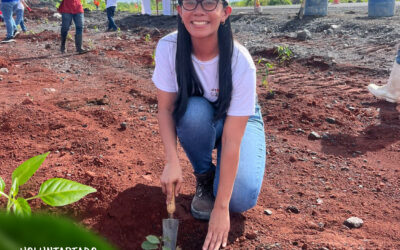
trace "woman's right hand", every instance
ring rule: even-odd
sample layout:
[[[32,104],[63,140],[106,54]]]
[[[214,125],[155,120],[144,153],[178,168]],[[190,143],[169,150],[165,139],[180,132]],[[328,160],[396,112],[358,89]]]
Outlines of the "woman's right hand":
[[[180,163],[170,164],[172,163],[167,163],[164,168],[163,172],[161,176],[161,184],[162,192],[167,195],[166,202],[167,204],[171,202],[172,198],[172,195],[178,196],[181,186],[183,182],[182,174],[182,170],[179,164]],[[172,193],[172,188],[174,184],[175,186],[175,194]]]

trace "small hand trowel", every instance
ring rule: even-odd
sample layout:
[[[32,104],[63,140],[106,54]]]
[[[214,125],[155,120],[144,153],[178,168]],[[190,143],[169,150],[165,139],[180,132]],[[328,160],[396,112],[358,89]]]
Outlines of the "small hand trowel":
[[[172,192],[172,198],[171,202],[167,204],[167,210],[169,218],[167,219],[163,219],[162,223],[163,227],[163,239],[164,247],[167,247],[172,250],[176,250],[176,246],[177,236],[178,230],[179,220],[173,218],[173,214],[174,214],[176,208],[175,205],[175,185],[173,185]]]

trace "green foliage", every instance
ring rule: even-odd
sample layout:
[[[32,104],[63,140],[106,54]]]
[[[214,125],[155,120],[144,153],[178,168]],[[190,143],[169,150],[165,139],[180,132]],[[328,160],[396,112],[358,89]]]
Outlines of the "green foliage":
[[[117,9],[117,11],[126,11],[132,13],[140,13],[141,11],[141,5],[139,0],[139,4],[135,3],[126,3],[118,2]]]
[[[293,3],[289,0],[270,0],[268,5],[290,5]]]
[[[153,235],[149,235],[145,238],[147,239],[142,243],[141,248],[145,250],[157,249],[166,250],[172,250],[168,247],[162,246],[162,241],[163,239],[164,238]],[[176,250],[180,250],[182,249],[178,246],[177,245]]]
[[[145,37],[145,42],[150,42],[151,38],[150,34],[146,34]]]
[[[291,0],[260,0],[260,4],[261,6],[276,5],[290,5],[292,4]],[[253,6],[254,6],[254,0],[242,0],[240,1],[231,3],[232,6],[240,7]]]
[[[42,184],[40,188],[39,193],[35,198],[41,198],[43,202],[49,205],[54,206],[62,206],[70,204],[75,202],[79,200],[88,194],[97,191],[93,188],[70,180],[59,178],[53,178],[46,181]]]
[[[257,63],[259,67],[258,73],[262,75],[262,86],[268,89],[269,89],[268,77],[269,75],[274,73],[273,70],[273,64],[269,62],[266,58],[259,58],[258,62]]]
[[[155,64],[155,49],[154,49],[151,56],[152,60],[152,65],[154,68]]]
[[[47,153],[33,157],[30,159],[21,164],[20,166],[16,168],[12,174],[12,180],[17,179],[18,177],[19,185],[24,185],[33,175],[35,173],[46,158],[48,156],[49,152],[47,152]]]
[[[278,54],[277,59],[279,60],[280,64],[284,64],[290,61],[293,55],[293,53],[286,44],[282,46],[278,46],[278,47],[275,52]]]
[[[116,249],[103,239],[71,220],[63,218],[46,215],[33,215],[30,217],[22,217],[10,215],[0,214],[0,249],[7,250],[24,249],[24,247],[32,249],[47,246],[57,247],[65,249],[76,247],[91,249],[111,250]]]
[[[145,241],[142,243],[141,248],[145,250],[156,249],[160,249],[161,245],[161,237],[158,237],[153,235],[149,235],[146,237],[146,241]]]
[[[31,216],[31,209],[27,201],[38,198],[42,199],[42,201],[51,206],[63,206],[77,201],[90,193],[96,192],[96,189],[79,183],[61,178],[53,178],[46,181],[41,185],[38,195],[32,197],[27,199],[20,197],[17,198],[19,187],[27,182],[33,175],[35,173],[46,158],[49,153],[48,151],[47,153],[33,157],[23,163],[12,172],[12,184],[8,195],[4,194],[5,183],[1,177],[0,180],[0,196],[2,195],[8,199],[7,207],[6,208],[7,214],[9,214],[11,210],[18,216]]]

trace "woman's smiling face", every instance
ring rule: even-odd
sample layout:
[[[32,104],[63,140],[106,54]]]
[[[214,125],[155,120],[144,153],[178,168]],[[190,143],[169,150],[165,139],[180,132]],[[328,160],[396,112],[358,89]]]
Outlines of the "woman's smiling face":
[[[220,24],[224,22],[230,15],[232,10],[230,6],[223,7],[222,0],[182,0],[182,4],[177,7],[178,12],[187,30],[192,38],[205,38],[215,36],[217,36]]]

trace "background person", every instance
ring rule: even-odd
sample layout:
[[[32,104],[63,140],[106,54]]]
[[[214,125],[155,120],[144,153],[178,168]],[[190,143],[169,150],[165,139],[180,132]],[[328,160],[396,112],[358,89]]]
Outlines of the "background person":
[[[84,13],[82,5],[80,0],[63,0],[59,6],[58,11],[62,14],[61,37],[61,53],[65,53],[65,48],[68,32],[73,19],[76,28],[75,41],[76,50],[80,55],[89,51],[82,48],[83,37],[84,19]]]
[[[26,7],[28,11],[32,11],[31,10],[24,0],[20,0],[17,7],[16,14],[16,21],[15,19],[16,26],[20,25],[22,31],[25,32],[27,31],[24,21],[24,8]]]
[[[16,9],[19,2],[19,0],[1,0],[1,10],[3,14],[3,18],[5,23],[7,32],[6,36],[1,42],[1,43],[5,43],[14,42],[14,38],[18,35],[18,33],[15,22],[13,18],[13,13],[15,9]]]
[[[380,86],[373,84],[368,85],[368,89],[373,95],[379,99],[383,99],[389,102],[395,103],[398,102],[400,103],[400,43],[397,47],[397,55],[394,61],[389,79],[387,84],[382,86]]]
[[[208,232],[202,249],[218,249],[221,245],[226,247],[230,224],[230,212],[243,212],[256,205],[264,174],[266,151],[264,128],[260,108],[256,101],[256,68],[252,58],[246,48],[233,40],[229,17],[232,10],[225,0],[179,0],[178,13],[178,31],[165,36],[158,42],[155,59],[156,65],[152,80],[158,89],[158,118],[161,137],[164,145],[166,162],[161,178],[161,188],[167,196],[167,204],[173,195],[178,195],[183,181],[181,168],[177,154],[177,136],[193,167],[196,180],[196,192],[191,204],[192,215],[198,219],[209,220]],[[216,167],[212,162],[212,150],[217,148],[217,160]],[[175,193],[171,192],[175,185]]]
[[[117,5],[117,0],[107,0],[106,5],[106,9],[108,21],[108,27],[107,31],[117,31],[118,27],[116,25],[114,21],[114,16]]]
[[[150,15],[152,14],[151,7],[151,1],[149,0],[141,0],[141,12],[142,14],[146,14]]]

